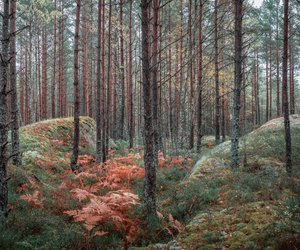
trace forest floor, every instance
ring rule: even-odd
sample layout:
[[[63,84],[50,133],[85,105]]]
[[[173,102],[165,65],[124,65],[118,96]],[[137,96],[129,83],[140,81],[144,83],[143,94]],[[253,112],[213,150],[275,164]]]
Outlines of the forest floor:
[[[244,163],[240,171],[232,172],[226,165],[226,154],[220,162],[220,145],[214,148],[209,155],[203,156],[193,169],[194,162],[189,158],[182,156],[165,156],[159,153],[159,167],[157,175],[157,202],[159,222],[152,225],[146,221],[145,210],[141,197],[144,173],[142,154],[142,149],[129,150],[125,141],[116,141],[114,147],[110,152],[110,160],[103,164],[96,164],[94,156],[94,136],[95,124],[91,118],[81,117],[81,132],[79,165],[82,172],[73,174],[69,166],[72,149],[72,138],[73,124],[70,118],[45,121],[22,128],[21,133],[21,147],[23,154],[23,168],[17,168],[9,164],[8,170],[11,177],[9,184],[9,204],[11,211],[4,227],[0,229],[0,249],[179,249],[298,249],[300,245],[300,168],[296,168],[293,178],[286,177],[281,159],[274,150],[282,150],[273,146],[268,154],[262,157],[256,152],[259,159],[266,157],[268,161],[263,160],[251,162],[254,152],[249,139],[248,148],[248,164]],[[299,130],[292,129],[295,138],[300,138]],[[272,129],[276,127],[273,122],[266,127]],[[279,138],[273,130],[274,138]],[[206,147],[211,149],[211,145],[207,143]],[[300,162],[296,156],[296,165]],[[274,156],[271,160],[270,154]]]

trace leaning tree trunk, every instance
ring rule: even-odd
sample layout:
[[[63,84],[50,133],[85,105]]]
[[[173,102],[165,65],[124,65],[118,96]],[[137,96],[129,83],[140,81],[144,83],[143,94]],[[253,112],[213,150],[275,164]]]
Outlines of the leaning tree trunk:
[[[150,23],[149,10],[150,2],[147,0],[141,0],[141,10],[142,32],[142,75],[144,108],[144,130],[145,150],[144,154],[145,170],[145,178],[144,195],[146,206],[148,211],[148,215],[156,217],[156,203],[155,196],[156,174],[155,157],[158,157],[154,153],[154,133],[153,128],[152,105],[151,83],[150,54],[149,49],[150,31],[149,27]]]
[[[284,35],[283,40],[283,49],[282,78],[282,95],[283,99],[282,100],[283,106],[284,120],[285,136],[286,152],[285,156],[286,170],[287,172],[291,177],[292,173],[292,163],[291,150],[292,152],[291,143],[290,124],[289,117],[289,113],[288,92],[287,90],[288,80],[287,72],[288,60],[288,18],[289,0],[285,0],[284,3],[284,24],[283,31]]]
[[[80,9],[81,5],[80,0],[77,0],[77,4],[76,17],[75,26],[74,47],[74,131],[73,150],[73,154],[71,160],[71,169],[74,171],[78,169],[77,161],[78,159],[79,136],[79,113],[80,105],[79,98],[80,100],[79,85],[79,37],[80,15]]]
[[[1,39],[2,46],[0,70],[1,75],[0,78],[0,220],[2,216],[7,216],[8,194],[8,189],[7,180],[8,182],[7,173],[7,144],[8,142],[6,113],[7,91],[8,75],[9,57],[8,59],[9,43],[9,17],[10,19],[9,10],[9,0],[3,1],[2,26],[2,41]]]
[[[234,0],[235,22],[235,29],[234,33],[235,41],[235,63],[234,86],[234,96],[233,105],[234,109],[232,125],[232,140],[231,148],[232,160],[231,165],[234,170],[239,167],[240,160],[239,155],[239,132],[240,126],[239,122],[240,118],[240,98],[242,79],[242,28],[243,6],[243,0]]]

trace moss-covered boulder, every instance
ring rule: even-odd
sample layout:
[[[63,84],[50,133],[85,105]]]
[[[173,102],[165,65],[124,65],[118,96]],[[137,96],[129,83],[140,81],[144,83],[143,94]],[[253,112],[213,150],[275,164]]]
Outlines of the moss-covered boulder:
[[[284,162],[285,147],[284,134],[284,127],[283,118],[281,117],[270,121],[240,139],[240,153],[242,165],[249,165],[259,167],[282,167]],[[206,173],[215,171],[216,168],[226,168],[230,166],[231,154],[230,155],[231,141],[227,141],[212,149],[211,151],[203,155],[195,165],[191,174],[191,178],[197,178],[202,176]],[[300,115],[291,115],[290,118],[291,132],[293,151],[293,162],[294,166],[300,166]]]

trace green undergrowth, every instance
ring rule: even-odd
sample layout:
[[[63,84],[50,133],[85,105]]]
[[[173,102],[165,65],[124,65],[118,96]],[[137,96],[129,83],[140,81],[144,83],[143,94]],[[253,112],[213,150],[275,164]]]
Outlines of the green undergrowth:
[[[169,242],[175,240],[182,249],[192,250],[203,249],[296,249],[300,247],[300,171],[299,164],[300,140],[297,139],[300,134],[299,127],[292,122],[294,171],[293,177],[286,176],[283,161],[284,152],[282,127],[275,120],[247,136],[246,144],[246,158],[238,171],[233,172],[227,165],[229,164],[228,141],[212,149],[213,143],[211,136],[205,141],[204,146],[209,152],[203,153],[204,159],[199,168],[191,170],[192,160],[186,157],[160,159],[161,164],[157,172],[157,210],[160,218],[156,221],[146,217],[146,209],[142,203],[130,212],[130,218],[139,218],[141,229],[132,249],[168,249]],[[59,188],[63,178],[71,183],[76,182],[74,173],[67,174],[72,148],[73,118],[51,120],[21,128],[21,145],[23,157],[23,167],[17,168],[9,164],[8,171],[11,178],[9,182],[9,202],[11,211],[6,222],[0,229],[0,249],[122,249],[123,234],[117,232],[97,237],[91,237],[83,225],[75,222],[62,212],[84,206],[85,202],[73,199],[69,192],[61,192]],[[114,156],[126,164],[143,166],[143,159],[139,149],[129,150],[127,141],[115,141]],[[80,154],[93,154],[94,120],[82,116],[81,127]],[[35,185],[39,186],[38,201],[34,204],[20,200],[20,195],[28,194],[33,195],[36,189]],[[143,197],[143,179],[136,179],[132,183],[133,192]],[[93,186],[95,178],[82,179],[82,185]],[[113,231],[113,225],[108,223],[101,230]],[[196,159],[197,154],[189,151],[188,155]],[[42,208],[36,205],[41,198],[43,202]],[[98,194],[107,193],[106,189],[100,189]],[[90,161],[88,165],[93,168],[92,156]]]
[[[188,224],[178,238],[185,249],[292,249],[292,246],[299,248],[300,244],[299,238],[300,234],[300,171],[295,171],[293,178],[287,177],[284,169],[267,168],[263,169],[252,168],[249,166],[236,172],[232,172],[227,169],[220,169],[203,177],[198,180],[191,181],[199,184],[199,193],[204,191],[207,186],[199,183],[210,182],[214,183],[213,186],[217,187],[217,199],[213,199],[205,209],[198,209],[197,214]]]

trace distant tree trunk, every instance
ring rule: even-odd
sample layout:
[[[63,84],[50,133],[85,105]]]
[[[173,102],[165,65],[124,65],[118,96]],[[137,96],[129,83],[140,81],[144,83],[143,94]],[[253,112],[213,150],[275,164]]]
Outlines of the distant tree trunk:
[[[111,0],[109,0],[109,6],[108,35],[108,43],[107,70],[107,78],[106,105],[106,123],[105,127],[106,131],[105,138],[105,152],[106,160],[108,157],[109,141],[110,133],[111,109],[111,95],[112,91],[111,84],[111,26],[112,20],[111,22],[112,16],[112,4]]]
[[[7,93],[9,58],[8,51],[9,53],[9,20],[10,16],[9,11],[9,0],[3,0],[2,25],[2,34],[1,41],[2,45],[0,71],[0,219],[4,216],[6,217],[8,213],[7,209],[8,201],[8,192],[7,163],[7,149],[8,139],[7,128],[6,111]]]
[[[218,32],[218,0],[215,0],[214,13],[214,51],[215,49],[214,53],[215,73],[214,71],[215,77],[215,139],[216,145],[219,144],[220,140],[220,92],[219,87],[220,89],[219,82],[219,58],[218,39],[219,41]]]
[[[51,101],[52,101],[51,107],[52,113],[52,118],[55,118],[56,116],[56,111],[55,107],[56,107],[55,103],[56,97],[56,50],[57,42],[56,33],[57,35],[56,28],[56,16],[57,4],[57,0],[55,0],[54,3],[54,12],[55,10],[54,17],[54,23],[53,32],[54,36],[53,41],[53,75],[52,92],[52,97]]]
[[[80,12],[81,4],[80,0],[77,0],[76,3],[77,3],[76,14],[75,25],[74,46],[74,131],[73,150],[73,154],[71,160],[71,168],[73,171],[78,170],[77,160],[78,160],[79,135],[79,118],[80,106],[79,79],[79,38],[80,16]]]
[[[242,29],[243,7],[243,0],[234,0],[234,13],[235,21],[234,25],[235,27],[234,34],[235,56],[234,87],[234,92],[233,109],[234,107],[232,126],[232,133],[231,148],[232,160],[231,165],[233,169],[238,169],[240,161],[239,152],[239,130],[240,126],[239,122],[240,116],[240,97],[242,81],[242,49],[243,45],[242,36]]]
[[[289,22],[289,14],[288,16],[289,10],[289,0],[284,0],[284,10],[283,43],[283,49],[282,78],[282,89],[283,101],[282,99],[283,107],[284,118],[285,138],[286,149],[285,160],[287,174],[291,176],[292,174],[292,153],[291,140],[290,125],[289,114],[288,91],[288,56],[288,38],[289,30],[288,32]]]
[[[28,55],[27,72],[27,92],[28,104],[27,102],[28,108],[28,124],[34,123],[33,122],[33,110],[32,106],[33,100],[32,89],[33,85],[32,80],[32,35],[32,27],[31,29],[32,23],[32,17],[30,17],[29,25],[30,23],[29,32],[29,50],[27,50]]]
[[[279,14],[278,16],[279,8],[279,1],[276,1],[276,38],[276,81],[277,89],[276,93],[277,103],[277,117],[279,117],[281,113],[280,96],[280,76],[279,55]]]
[[[257,98],[256,101],[256,124],[261,124],[260,116],[261,118],[260,111],[260,94],[259,77],[259,69],[258,54],[259,53],[255,52],[255,58],[256,66],[255,64],[256,70],[256,94],[255,94]]]
[[[152,60],[152,67],[151,65],[152,71],[152,101],[153,111],[152,109],[153,115],[153,131],[154,143],[153,147],[154,161],[157,161],[157,162],[154,162],[155,166],[159,165],[158,164],[158,162],[157,153],[158,155],[159,145],[159,133],[158,112],[158,75],[157,77],[158,71],[158,43],[159,39],[158,35],[159,19],[159,5],[160,1],[158,0],[154,0],[154,12],[153,35],[153,39],[152,56],[151,54]]]
[[[266,122],[269,120],[269,75],[268,70],[269,72],[269,68],[268,61],[269,63],[268,56],[268,49],[266,49],[266,118],[265,116]]]
[[[102,134],[101,127],[101,77],[101,50],[102,40],[101,36],[102,30],[101,32],[102,26],[102,21],[101,23],[102,17],[101,12],[102,8],[101,4],[101,0],[98,0],[98,37],[97,58],[97,73],[96,102],[96,162],[99,163],[103,160],[102,159],[101,155],[102,151],[101,132]]]
[[[193,149],[194,147],[194,87],[193,68],[193,43],[192,24],[192,0],[189,0],[189,58],[190,62],[189,66],[190,82],[190,130],[189,145],[189,149]]]
[[[168,54],[168,88],[169,100],[168,104],[169,114],[169,127],[168,125],[170,137],[173,143],[173,133],[174,127],[173,114],[173,107],[172,88],[172,48],[171,43],[172,45],[171,34],[172,30],[171,25],[171,6],[169,9],[169,14],[168,18],[169,22],[169,37],[168,41],[169,45]]]
[[[154,153],[154,138],[152,108],[151,80],[150,59],[149,47],[150,45],[150,26],[149,8],[151,2],[147,0],[141,0],[141,11],[142,33],[142,73],[143,77],[142,81],[143,85],[144,115],[144,130],[145,150],[144,154],[145,170],[144,196],[148,213],[148,216],[156,217],[156,201],[155,197],[156,175],[155,157],[157,157]]]
[[[291,114],[295,114],[295,99],[294,76],[294,54],[292,50],[292,46],[290,46],[290,78],[289,77],[290,83],[290,112]]]
[[[64,8],[63,1],[61,1],[61,13],[62,15],[59,22],[59,67],[59,75],[58,80],[59,84],[58,99],[58,106],[59,116],[61,117],[66,116],[66,98],[65,83],[64,64]]]
[[[38,51],[37,56],[38,56],[37,60],[38,66],[37,72],[38,76],[38,84],[39,100],[39,107],[38,120],[41,120],[42,118],[42,94],[41,77],[41,66],[40,68],[41,62],[41,56],[40,39],[40,35],[38,32],[38,37],[37,41],[38,43],[37,48],[38,46]]]
[[[119,126],[119,132],[118,130],[119,137],[120,139],[124,139],[124,130],[125,110],[125,74],[124,55],[124,36],[123,32],[124,28],[123,21],[123,0],[120,0],[120,65],[120,74],[121,94],[121,108]]]
[[[103,114],[103,119],[101,119],[102,123],[101,128],[102,126],[102,161],[105,162],[107,158],[106,149],[106,115],[107,117],[106,110],[106,101],[105,82],[105,35],[105,21],[106,23],[105,16],[105,0],[101,0],[103,8],[102,9],[102,46],[103,44],[102,51],[102,85],[101,89],[102,95],[101,100],[102,106],[101,104],[102,109],[101,113]]]
[[[87,24],[88,24],[87,20],[87,16],[89,11],[87,3],[87,1],[85,1],[82,10],[82,59],[82,64],[83,82],[81,97],[82,97],[81,102],[81,111],[82,115],[87,115],[89,110],[89,95],[88,91],[89,87],[89,81],[88,83],[89,77],[89,73],[88,52],[88,29]]]
[[[129,27],[129,101],[130,109],[129,107],[130,112],[128,113],[130,113],[129,118],[130,116],[129,125],[129,147],[132,148],[133,148],[134,141],[134,119],[135,121],[133,106],[133,81],[132,59],[132,4],[133,0],[130,0],[130,11],[129,16],[130,14]]]
[[[47,100],[48,96],[47,91],[48,93],[47,80],[47,34],[45,28],[42,33],[42,108],[43,112],[42,113],[42,119],[47,119]]]
[[[203,12],[203,0],[200,0],[199,17],[199,31],[198,35],[199,49],[199,53],[198,74],[198,97],[197,118],[197,150],[200,154],[203,133],[202,128],[202,94],[203,88],[202,79],[203,75],[202,71],[203,55],[203,36],[202,32]]]
[[[20,107],[21,121],[24,125],[26,120],[25,115],[25,88],[24,73],[22,72],[20,72],[19,84],[20,86],[20,101],[19,99]],[[20,64],[20,68],[23,68],[24,66],[24,59],[23,57],[24,53],[22,48],[21,47],[20,54],[20,58],[19,62]]]
[[[225,142],[226,138],[226,114],[225,110],[226,110],[225,104],[226,106],[225,93],[225,80],[223,79],[221,86],[221,114],[222,112],[221,121],[221,128],[222,142]],[[225,65],[224,54],[225,54],[224,50],[225,45],[225,41],[224,30],[222,33],[222,59],[221,57],[222,64],[222,68],[224,71]]]
[[[12,146],[13,164],[17,166],[21,165],[20,153],[19,148],[19,134],[18,103],[17,90],[16,83],[17,79],[16,74],[16,34],[15,36],[16,28],[16,0],[11,0],[10,11],[11,18],[10,23],[10,33],[11,37],[10,44],[10,54],[11,58],[10,65],[10,83],[11,89],[11,138]]]
[[[269,68],[270,66],[269,73],[269,96],[270,100],[269,105],[269,118],[272,119],[272,98],[273,100],[272,95],[272,46],[270,41],[269,54]],[[270,40],[272,40],[272,37],[270,32]]]

